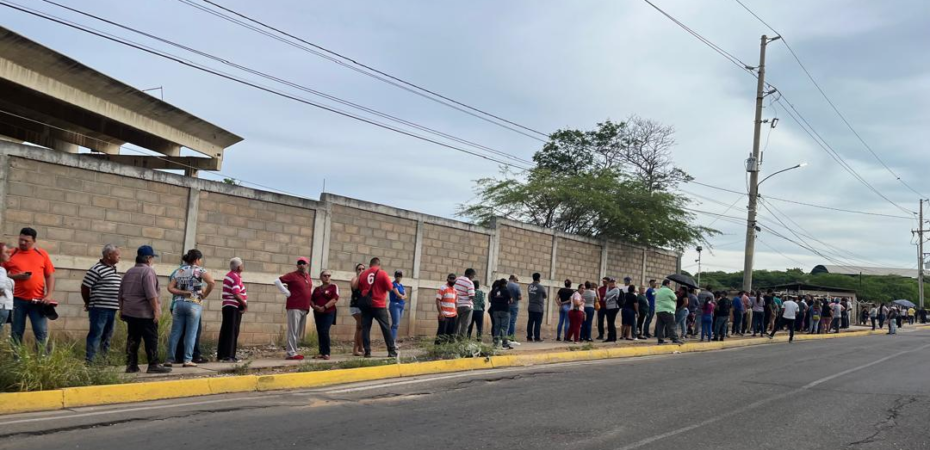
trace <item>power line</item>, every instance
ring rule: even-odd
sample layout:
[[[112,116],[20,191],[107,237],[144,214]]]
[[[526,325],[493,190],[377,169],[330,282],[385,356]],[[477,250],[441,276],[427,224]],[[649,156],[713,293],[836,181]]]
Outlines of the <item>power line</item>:
[[[785,111],[805,132],[825,152],[846,171],[877,195],[889,203],[906,213],[914,213],[891,200],[879,191],[846,162],[843,158],[819,133],[783,94],[776,101],[787,105],[790,110],[786,109]]]
[[[907,188],[922,198],[926,198],[927,196],[914,189],[890,168],[865,141],[862,137],[841,112],[831,99],[827,95],[823,89],[803,63],[797,54],[782,34],[776,30],[748,7],[741,0],[733,0],[770,30],[782,38],[781,40],[792,56],[797,63],[822,96],[846,126],[855,136],[858,140],[879,163],[897,180]]]
[[[479,144],[409,121],[340,98],[260,71],[243,66],[226,59],[169,40],[107,19],[99,16],[60,4],[51,0],[42,0],[45,2],[67,10],[108,24],[193,53],[260,77],[286,85],[338,103],[386,119],[438,136],[466,145],[476,148],[522,163],[533,165],[532,161],[527,160],[502,151]]]
[[[913,217],[900,216],[881,213],[845,209],[815,204],[808,203],[787,199],[769,196],[764,196],[760,194],[759,197],[761,198],[811,207],[840,212],[866,215],[890,218],[899,219],[913,220]],[[722,191],[740,195],[745,195],[745,193],[700,182],[693,180],[686,182],[689,183],[694,184]]]
[[[225,20],[310,53],[357,72],[435,102],[485,121],[503,128],[542,142],[547,142],[546,140],[513,128],[490,119],[488,117],[498,120],[543,137],[548,137],[548,134],[512,121],[478,108],[453,99],[421,86],[374,68],[349,57],[308,41],[271,25],[248,16],[242,13],[208,0],[204,2],[262,27],[293,39],[314,48],[309,48],[266,31],[230,16],[195,3],[189,0],[178,0],[182,3]]]
[[[38,17],[139,50],[146,52],[213,75],[275,95],[353,119],[403,135],[475,156],[500,164],[523,170],[527,168],[502,161],[489,156],[439,141],[405,130],[326,105],[314,102],[310,100],[249,81],[193,62],[119,37],[42,12],[0,0],[0,5]]]

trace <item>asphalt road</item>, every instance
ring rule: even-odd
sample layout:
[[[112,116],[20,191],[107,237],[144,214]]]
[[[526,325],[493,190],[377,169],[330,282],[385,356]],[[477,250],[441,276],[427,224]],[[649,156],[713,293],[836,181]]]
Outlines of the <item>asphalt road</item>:
[[[0,417],[0,449],[225,449],[281,449],[285,448],[410,450],[415,449],[637,449],[930,449],[930,330],[904,330],[896,336],[876,336],[776,344],[723,351],[507,369],[340,386],[313,390],[232,395]]]

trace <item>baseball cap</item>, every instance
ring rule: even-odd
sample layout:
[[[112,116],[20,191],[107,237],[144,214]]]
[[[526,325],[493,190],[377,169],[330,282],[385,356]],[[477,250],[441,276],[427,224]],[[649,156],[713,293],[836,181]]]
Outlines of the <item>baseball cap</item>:
[[[156,257],[158,256],[155,252],[152,246],[147,245],[143,245],[138,248],[137,252],[137,256],[152,256]]]
[[[309,258],[305,257],[299,257],[297,260],[297,264],[303,263],[309,265],[310,261],[309,262]]]

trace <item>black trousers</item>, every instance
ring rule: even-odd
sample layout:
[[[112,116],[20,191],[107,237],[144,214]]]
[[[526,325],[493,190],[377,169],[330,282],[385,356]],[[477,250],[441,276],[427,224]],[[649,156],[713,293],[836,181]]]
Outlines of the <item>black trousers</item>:
[[[470,340],[472,333],[473,329],[475,329],[477,338],[480,340],[483,332],[484,316],[484,310],[473,310],[471,320],[467,330],[467,335]]]
[[[787,319],[783,317],[779,317],[778,320],[779,325],[774,328],[770,334],[770,337],[774,337],[775,333],[778,328],[783,325],[787,327],[789,331],[789,342],[793,341],[795,330],[794,324],[796,319]]]
[[[128,317],[122,317],[127,323],[128,332],[127,337],[127,364],[128,368],[138,368],[138,352],[140,345],[144,342],[146,355],[148,363],[151,366],[158,363],[158,326],[153,319],[148,319]]]
[[[365,355],[370,355],[371,351],[370,333],[373,321],[377,321],[380,327],[389,353],[395,353],[396,349],[392,334],[391,333],[389,321],[389,315],[386,308],[379,308],[368,307],[364,308],[360,308],[362,313],[362,338]]]
[[[607,335],[607,341],[616,341],[617,339],[616,318],[620,310],[621,309],[606,309],[606,318],[608,334]]]
[[[664,342],[665,338],[670,338],[675,342],[679,342],[675,325],[675,314],[667,312],[660,312],[656,314],[658,320],[656,334],[659,342]]]
[[[325,313],[314,312],[314,321],[317,329],[319,353],[321,355],[330,355],[331,347],[330,329],[334,322],[335,318],[335,312]]]
[[[455,331],[456,317],[451,317],[445,318],[439,318],[435,344],[437,345],[454,340],[455,336]]]
[[[602,307],[601,309],[597,310],[597,321],[598,335],[597,339],[601,339],[604,338],[605,325],[606,313],[606,308]]]
[[[197,361],[201,359],[202,355],[200,346],[201,334],[203,326],[202,327],[202,319],[198,324],[195,340],[194,348],[192,354],[192,360]],[[176,351],[174,361],[184,361],[184,345],[178,345]],[[186,331],[182,329],[179,342],[183,343],[186,335]]]
[[[238,307],[234,306],[224,306],[222,309],[222,322],[219,335],[217,349],[217,359],[221,361],[225,359],[236,357],[237,349],[237,342],[239,335],[242,313]],[[182,359],[175,361],[184,361]]]
[[[526,329],[527,335],[527,340],[532,340],[534,339],[538,341],[541,340],[541,328],[543,316],[544,312],[528,312],[528,320]]]

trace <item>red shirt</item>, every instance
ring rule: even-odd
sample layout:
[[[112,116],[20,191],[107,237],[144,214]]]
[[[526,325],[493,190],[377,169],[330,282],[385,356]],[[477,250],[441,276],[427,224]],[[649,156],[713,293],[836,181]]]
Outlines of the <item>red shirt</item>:
[[[324,288],[323,286],[319,286],[314,289],[311,297],[312,303],[316,306],[325,306],[329,301],[334,300],[338,301],[339,297],[339,290],[337,285],[333,284],[330,284]],[[335,301],[332,306],[325,309],[324,313],[331,313],[336,311]]]
[[[607,288],[606,286],[602,286],[598,288],[598,289],[600,308],[606,310],[606,296]]]
[[[14,288],[14,297],[29,300],[45,298],[46,278],[55,272],[55,268],[50,260],[47,252],[36,247],[31,250],[25,251],[15,248],[10,259],[3,267],[8,271],[9,275],[16,275],[28,272],[32,273],[30,280],[16,280]]]
[[[297,309],[309,311],[312,293],[313,289],[311,277],[307,274],[295,271],[280,277],[281,282],[286,285],[291,294],[287,299],[286,305],[286,309]]]
[[[387,296],[393,287],[391,279],[387,273],[379,267],[372,267],[362,273],[359,277],[358,286],[362,295],[366,295],[370,289],[372,292],[372,306],[375,308],[386,308],[387,304]]]

